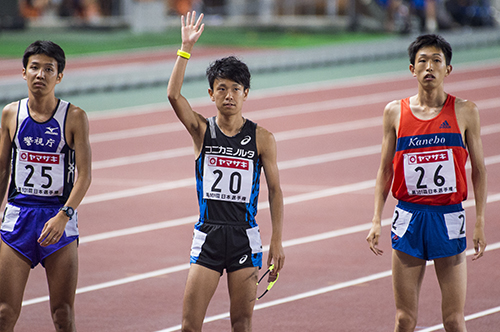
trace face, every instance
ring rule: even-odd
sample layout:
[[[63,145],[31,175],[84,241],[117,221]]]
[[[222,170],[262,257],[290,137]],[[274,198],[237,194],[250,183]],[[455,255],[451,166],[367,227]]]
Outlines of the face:
[[[417,53],[415,59],[415,65],[410,65],[410,70],[417,79],[421,85],[432,87],[437,86],[443,83],[445,77],[446,77],[451,73],[452,67],[451,65],[446,66],[446,60],[442,50],[433,46],[428,46],[420,49]]]
[[[209,88],[209,93],[211,100],[215,102],[217,108],[221,113],[229,115],[234,114],[241,112],[242,107],[243,103],[246,99],[248,94],[248,89],[245,90],[243,86],[229,79],[216,79],[213,86],[214,86],[213,90]]]
[[[26,68],[23,68],[23,77],[27,82],[29,90],[35,94],[45,94],[53,92],[56,84],[59,84],[64,74],[57,72],[57,61],[53,58],[43,54],[37,54],[31,56],[28,61]]]

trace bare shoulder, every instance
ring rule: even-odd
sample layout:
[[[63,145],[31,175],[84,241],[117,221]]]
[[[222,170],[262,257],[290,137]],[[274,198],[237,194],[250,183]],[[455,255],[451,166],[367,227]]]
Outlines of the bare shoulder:
[[[395,100],[390,102],[385,106],[383,116],[384,128],[388,130],[389,129],[391,128],[395,130],[398,128],[400,116],[401,105],[401,101],[399,100]]]
[[[258,125],[257,126],[256,130],[257,148],[260,154],[262,154],[270,151],[274,151],[276,148],[276,142],[274,136],[271,132],[264,128]]]
[[[17,110],[19,106],[19,101],[14,102],[10,103],[4,107],[2,113],[2,117],[5,116],[12,116],[12,115],[17,113]]]
[[[15,119],[16,119],[17,112],[19,105],[19,101],[17,101],[9,104],[4,107],[2,113],[1,127],[13,130],[15,130],[16,123]]]
[[[455,110],[456,114],[460,121],[461,118],[466,119],[470,117],[474,117],[478,116],[479,112],[479,110],[475,103],[469,100],[464,99],[460,98],[457,97],[455,101]]]
[[[86,112],[82,109],[79,107],[72,104],[71,103],[68,112],[68,118],[72,121],[83,121],[88,122],[88,118]]]
[[[384,116],[391,116],[389,117],[399,116],[400,111],[401,107],[401,100],[393,100],[386,105],[384,109]]]

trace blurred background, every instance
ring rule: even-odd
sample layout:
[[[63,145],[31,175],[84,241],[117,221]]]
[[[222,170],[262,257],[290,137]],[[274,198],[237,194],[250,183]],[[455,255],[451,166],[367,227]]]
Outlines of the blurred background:
[[[0,9],[0,29],[24,29],[36,27],[90,28],[101,29],[128,29],[135,33],[161,31],[173,24],[178,24],[178,15],[194,9],[207,15],[207,22],[224,26],[316,28],[329,29],[381,31],[395,33],[411,33],[412,31],[429,32],[467,27],[490,27],[497,26],[500,20],[500,0],[3,0]]]
[[[418,33],[435,32],[443,35],[453,46],[454,56],[467,51],[473,61],[481,52],[490,57],[500,57],[500,0],[0,0],[0,104],[26,96],[26,85],[21,76],[21,58],[26,47],[37,39],[53,40],[62,47],[69,59],[65,72],[64,84],[57,85],[57,93],[62,98],[70,97],[73,102],[76,96],[82,96],[81,104],[88,110],[111,104],[137,105],[141,103],[164,100],[164,90],[176,57],[175,52],[181,41],[179,16],[193,10],[204,13],[205,30],[186,74],[186,82],[205,82],[205,68],[214,58],[229,54],[236,54],[248,64],[255,78],[264,75],[297,71],[301,82],[311,75],[307,70],[319,68],[312,78],[338,66],[355,65],[379,66],[385,60],[392,68],[396,59],[403,59],[400,69],[406,68],[406,48]],[[198,91],[207,92],[204,85]]]

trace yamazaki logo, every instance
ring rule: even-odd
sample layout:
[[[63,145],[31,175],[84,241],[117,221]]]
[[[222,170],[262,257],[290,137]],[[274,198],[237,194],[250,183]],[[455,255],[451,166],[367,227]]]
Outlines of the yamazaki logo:
[[[448,153],[444,152],[437,152],[433,153],[428,153],[414,154],[409,156],[409,164],[420,164],[427,163],[440,162],[447,161],[449,160]]]
[[[20,157],[21,161],[38,163],[47,164],[59,164],[60,156],[56,154],[34,153],[36,152],[21,152]]]
[[[235,169],[247,170],[249,169],[249,165],[248,161],[246,161],[239,159],[223,157],[209,157],[208,159],[208,163],[210,166],[223,167]]]

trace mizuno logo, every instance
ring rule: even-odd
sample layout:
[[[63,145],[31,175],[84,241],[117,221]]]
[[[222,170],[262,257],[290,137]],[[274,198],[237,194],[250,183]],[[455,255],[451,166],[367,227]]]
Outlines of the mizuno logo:
[[[46,131],[45,134],[54,135],[58,135],[58,133],[56,132],[54,132],[60,128],[56,127],[52,128],[50,127],[46,127]]]
[[[245,145],[249,143],[251,140],[251,136],[248,135],[244,137],[240,143],[241,145]]]
[[[240,258],[239,263],[240,264],[244,264],[246,261],[248,257],[248,255],[244,255]]]
[[[451,129],[451,127],[447,121],[445,120],[440,126],[439,128],[442,129]]]

